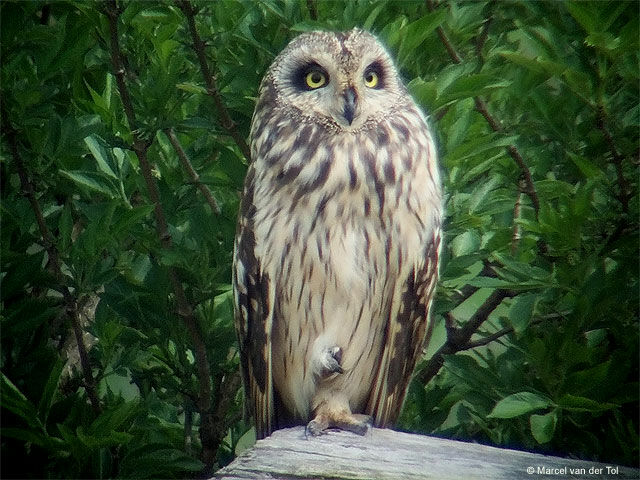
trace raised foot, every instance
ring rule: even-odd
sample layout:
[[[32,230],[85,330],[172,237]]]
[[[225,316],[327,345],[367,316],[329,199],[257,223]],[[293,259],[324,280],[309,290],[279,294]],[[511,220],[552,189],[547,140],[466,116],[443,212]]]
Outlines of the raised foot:
[[[345,373],[341,365],[342,357],[342,349],[336,345],[331,347],[328,347],[323,350],[320,358],[321,366],[321,375],[325,378],[336,373],[340,374]]]

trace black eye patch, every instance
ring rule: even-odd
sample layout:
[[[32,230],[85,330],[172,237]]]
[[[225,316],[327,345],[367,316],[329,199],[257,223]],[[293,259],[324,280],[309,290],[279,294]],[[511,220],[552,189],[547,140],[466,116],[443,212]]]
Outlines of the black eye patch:
[[[373,73],[377,76],[377,85],[373,88],[377,89],[381,89],[385,87],[385,71],[382,65],[379,61],[374,61],[366,68],[364,72],[364,76],[365,80]]]
[[[300,66],[294,70],[291,79],[291,83],[298,89],[302,91],[311,91],[327,85],[330,80],[328,72],[325,69],[315,62],[311,62]],[[308,80],[310,79],[312,84],[317,83],[321,84],[317,87],[310,86]]]

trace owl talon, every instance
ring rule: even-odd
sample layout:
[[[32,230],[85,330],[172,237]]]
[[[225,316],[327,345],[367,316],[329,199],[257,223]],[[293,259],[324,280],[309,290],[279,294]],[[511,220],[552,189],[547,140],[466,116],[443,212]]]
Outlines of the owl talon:
[[[319,436],[325,433],[329,425],[327,421],[323,419],[319,419],[318,417],[315,419],[310,421],[307,425],[305,429],[305,438],[308,438],[310,436]]]
[[[305,438],[312,436],[319,436],[325,434],[328,429],[333,428],[351,432],[363,436],[367,434],[369,428],[373,426],[373,417],[363,414],[349,414],[344,412],[333,414],[320,414],[308,423],[305,429]]]
[[[348,431],[364,436],[368,432],[369,428],[373,426],[373,419],[370,415],[360,414],[353,414],[351,415],[340,419],[335,422],[335,426],[340,429]]]

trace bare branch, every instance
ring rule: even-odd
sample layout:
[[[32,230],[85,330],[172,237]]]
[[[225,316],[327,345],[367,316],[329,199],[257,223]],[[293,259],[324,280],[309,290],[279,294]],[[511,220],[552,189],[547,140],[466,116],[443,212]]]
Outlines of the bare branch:
[[[198,174],[193,167],[177,136],[172,128],[168,128],[164,130],[174,148],[183,167],[189,176],[193,184],[195,184],[207,201],[212,211],[217,215],[221,213],[220,208],[212,193],[206,185],[201,182]]]
[[[207,88],[207,92],[212,98],[220,117],[220,123],[233,139],[246,159],[250,162],[250,150],[244,138],[239,132],[226,107],[218,88],[215,76],[211,74],[205,52],[205,44],[201,39],[197,30],[195,22],[195,12],[189,0],[176,0],[177,5],[185,15],[193,42],[193,47],[196,53]]]
[[[133,137],[133,148],[138,158],[146,185],[153,205],[157,231],[163,247],[167,248],[171,247],[172,241],[162,206],[160,202],[158,187],[152,173],[152,169],[147,156],[149,144],[141,138],[135,126],[136,122],[135,114],[125,80],[126,73],[122,60],[118,34],[118,20],[120,13],[115,0],[109,0],[105,10],[109,21],[111,58],[117,81],[118,88]],[[174,293],[178,312],[190,336],[194,349],[200,390],[199,391],[198,406],[201,416],[201,425],[200,432],[203,449],[202,454],[203,462],[209,467],[213,464],[218,445],[213,445],[207,440],[215,436],[207,428],[212,425],[211,416],[211,379],[206,347],[192,307],[187,299],[184,288],[174,267],[167,267],[168,274]]]

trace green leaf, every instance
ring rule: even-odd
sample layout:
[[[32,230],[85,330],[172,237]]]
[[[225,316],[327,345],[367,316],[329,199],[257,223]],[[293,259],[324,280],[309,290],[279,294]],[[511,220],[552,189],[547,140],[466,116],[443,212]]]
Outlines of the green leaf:
[[[532,435],[539,444],[545,444],[552,440],[554,435],[558,418],[557,413],[555,410],[544,415],[533,414],[530,418],[530,427]]]
[[[26,444],[29,443],[53,450],[61,450],[65,448],[66,444],[62,439],[56,437],[52,437],[42,433],[33,430],[29,430],[21,428],[3,427],[2,430],[2,434],[3,438],[12,438],[20,440]]]
[[[124,445],[130,442],[135,437],[131,434],[126,432],[114,431],[105,432],[97,435],[87,435],[81,425],[76,430],[77,438],[81,441],[83,445],[89,449],[94,450],[99,448]]]
[[[84,171],[74,171],[60,170],[60,174],[81,186],[90,190],[104,195],[111,199],[118,198],[118,193],[117,188],[113,185],[102,175],[94,172]]]
[[[470,230],[457,236],[452,240],[450,242],[450,246],[454,255],[456,257],[470,254],[476,252],[480,246],[481,239],[476,232]]]
[[[587,45],[609,51],[617,49],[620,45],[620,38],[614,37],[611,33],[607,32],[598,32],[590,34],[586,37],[585,42]]]
[[[365,30],[370,31],[376,19],[382,10],[385,6],[383,3],[381,3],[371,10],[371,12],[361,27]]]
[[[502,183],[502,179],[500,176],[494,175],[487,181],[480,184],[473,192],[471,197],[469,201],[469,209],[470,213],[475,213],[480,206],[486,202],[486,199],[489,193],[499,185]]]
[[[58,388],[60,378],[64,365],[64,363],[59,356],[53,366],[48,378],[38,406],[38,415],[43,424],[46,425],[47,420],[54,396]]]
[[[1,402],[2,407],[22,418],[28,425],[44,432],[44,428],[38,417],[36,408],[22,393],[4,373],[0,372]]]
[[[618,408],[620,406],[612,403],[600,402],[585,397],[570,395],[572,394],[566,394],[558,400],[557,405],[564,410],[579,412],[588,412],[597,413],[613,409]]]
[[[600,177],[604,176],[604,172],[594,163],[588,159],[582,156],[575,154],[571,152],[567,152],[568,156],[579,169],[583,175],[587,178],[591,178]]]
[[[85,84],[91,96],[94,103],[98,108],[97,110],[107,114],[109,110],[109,107],[102,96],[92,88],[90,84],[85,80]]]
[[[461,163],[471,157],[478,156],[491,149],[506,147],[515,143],[518,138],[517,136],[508,136],[496,134],[485,134],[471,137],[468,141],[461,144],[452,151],[445,155],[444,159],[446,164],[450,168]]]
[[[428,82],[418,77],[410,81],[407,85],[408,90],[418,103],[426,107],[435,106],[438,95],[437,87],[434,81],[430,81]]]
[[[538,297],[538,295],[533,293],[519,295],[514,299],[509,310],[509,319],[514,329],[515,333],[519,336],[528,326],[532,317]]]
[[[110,164],[110,158],[99,139],[96,135],[91,135],[84,138],[85,143],[98,163],[98,169],[110,177],[117,180],[118,177],[111,167]]]
[[[137,224],[149,215],[154,209],[153,205],[144,205],[132,208],[118,215],[116,222],[111,227],[111,231],[114,235],[123,232],[128,232],[133,226]]]
[[[442,93],[439,99],[440,105],[443,105],[454,100],[484,95],[496,89],[505,88],[509,86],[510,82],[506,80],[502,80],[488,74],[478,73],[480,74],[472,74],[460,77],[453,81]]]
[[[446,355],[445,360],[444,367],[450,372],[461,380],[473,387],[479,394],[489,395],[486,386],[493,385],[492,389],[500,385],[501,381],[498,375],[493,371],[488,368],[483,366],[474,358],[468,355]]]
[[[30,255],[23,256],[15,267],[7,269],[7,273],[2,280],[2,298],[10,298],[17,294],[30,284],[38,274],[41,268],[44,256],[44,250]]]
[[[493,254],[499,262],[504,265],[507,271],[516,275],[524,280],[539,280],[545,282],[551,282],[552,273],[542,268],[536,267],[523,262],[512,259],[506,255],[497,252]]]
[[[585,73],[568,67],[562,74],[562,78],[570,89],[587,104],[592,104],[590,99],[593,89],[593,84],[592,77]]]
[[[155,443],[149,443],[139,448],[132,450],[122,459],[120,475],[126,478],[155,478],[166,477],[168,472],[177,470],[188,471],[198,471],[202,469],[204,465],[199,461],[174,448],[167,448],[167,445]]]
[[[139,407],[138,401],[129,401],[127,402],[123,402],[118,406],[109,410],[105,410],[91,425],[89,432],[90,435],[99,437],[100,436],[106,435],[121,428],[125,422],[129,421],[134,416]]]
[[[58,226],[60,233],[61,247],[64,252],[71,244],[72,240],[73,221],[71,213],[71,206],[68,204],[66,204],[63,209],[59,221]]]
[[[507,396],[499,401],[488,416],[490,418],[513,418],[519,416],[538,410],[548,408],[554,404],[549,398],[530,392],[524,391]]]
[[[516,52],[500,52],[500,55],[507,60],[525,68],[530,71],[543,76],[546,79],[554,75],[561,75],[565,70],[567,66],[547,60],[543,60],[539,58],[532,58]]]
[[[402,44],[399,56],[403,58],[421,45],[424,41],[445,19],[447,15],[446,9],[441,9],[427,14],[421,18],[407,25],[402,32]]]
[[[176,84],[176,88],[185,91],[189,93],[205,95],[207,94],[207,89],[201,85],[194,83],[185,82]]]
[[[588,33],[599,32],[601,27],[599,15],[590,2],[569,1],[564,4],[571,15],[585,30]]]
[[[607,329],[603,328],[601,329],[597,329],[585,332],[585,336],[587,340],[587,346],[590,348],[595,348],[606,338],[607,334]]]
[[[544,282],[536,279],[526,280],[505,280],[500,278],[479,276],[468,281],[468,285],[479,288],[487,288],[494,289],[501,288],[515,290],[529,290],[549,286],[548,282]]]
[[[114,77],[110,72],[105,75],[105,88],[103,92],[102,97],[106,109],[109,110],[111,107],[111,101],[113,85],[113,81]]]

